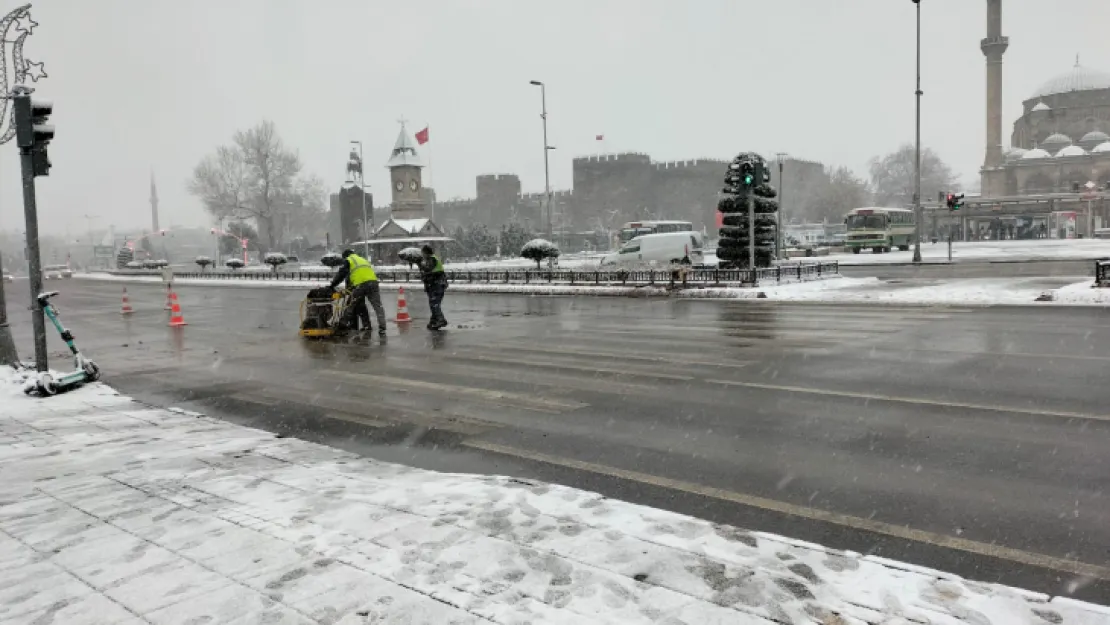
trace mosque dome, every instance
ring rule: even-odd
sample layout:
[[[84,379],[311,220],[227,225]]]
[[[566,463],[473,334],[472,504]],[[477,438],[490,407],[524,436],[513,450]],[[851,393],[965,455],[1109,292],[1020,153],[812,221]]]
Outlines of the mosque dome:
[[[1071,92],[1110,89],[1110,73],[1083,67],[1077,64],[1071,71],[1057,76],[1045,82],[1032,95],[1030,99]]]
[[[1051,154],[1045,150],[1038,148],[1034,148],[1024,153],[1021,158],[1024,160],[1051,158]]]
[[[1052,110],[1050,107],[1042,101],[1035,105],[1031,110],[1035,112]]]
[[[1110,142],[1106,142],[1099,145],[1092,149],[1092,153],[1110,153]]]
[[[1094,130],[1087,133],[1079,140],[1078,144],[1086,149],[1091,149],[1100,144],[1110,141],[1110,136],[1101,131]]]
[[[1042,147],[1048,151],[1054,153],[1065,147],[1073,144],[1072,140],[1067,136],[1061,133],[1054,133],[1040,143],[1040,147]]]
[[[1058,157],[1069,157],[1084,156],[1088,154],[1082,147],[1075,145],[1071,145],[1060,150],[1056,155]]]
[[[1021,159],[1027,152],[1025,149],[1017,147],[1008,147],[1004,149],[1004,157],[1006,161],[1012,161]]]

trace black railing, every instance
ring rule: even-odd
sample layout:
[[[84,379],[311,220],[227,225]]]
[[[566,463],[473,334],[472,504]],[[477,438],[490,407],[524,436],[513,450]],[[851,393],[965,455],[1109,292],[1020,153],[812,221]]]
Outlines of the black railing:
[[[791,264],[753,270],[738,269],[683,268],[671,270],[555,270],[520,268],[479,270],[447,270],[446,275],[450,283],[471,284],[553,284],[579,286],[666,286],[672,288],[683,288],[689,286],[705,286],[750,285],[799,281],[837,275],[839,271],[838,261]],[[175,272],[173,277],[181,279],[199,279],[265,281],[272,280],[317,281],[330,279],[332,273],[291,271],[265,272],[237,272]],[[416,270],[381,270],[376,272],[380,281],[388,283],[402,283],[421,282],[421,273]],[[111,271],[114,275],[161,276],[159,271],[136,270]]]
[[[1097,287],[1110,288],[1110,259],[1100,259],[1095,261],[1095,283]]]

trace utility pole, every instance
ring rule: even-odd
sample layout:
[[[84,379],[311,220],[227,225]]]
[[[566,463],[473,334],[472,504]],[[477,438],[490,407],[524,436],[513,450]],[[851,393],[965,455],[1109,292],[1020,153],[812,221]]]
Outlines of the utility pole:
[[[35,183],[35,176],[47,175],[51,166],[46,149],[54,134],[54,127],[46,123],[53,110],[53,105],[49,102],[32,100],[31,95],[32,90],[26,87],[17,86],[12,93],[17,143],[20,149],[25,216],[26,237],[31,297],[36,369],[40,372],[48,371],[47,350],[44,313],[37,297],[43,290],[39,243]]]
[[[916,107],[915,136],[915,189],[913,199],[915,222],[914,236],[915,240],[912,262],[917,263],[922,262],[921,249],[921,232],[923,217],[921,198],[921,100],[923,93],[921,89],[921,9],[920,0],[912,0],[915,5],[916,13],[916,87],[915,91]]]

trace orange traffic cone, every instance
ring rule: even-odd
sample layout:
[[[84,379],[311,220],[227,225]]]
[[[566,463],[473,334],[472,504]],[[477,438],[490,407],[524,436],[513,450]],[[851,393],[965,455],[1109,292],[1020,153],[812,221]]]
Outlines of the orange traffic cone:
[[[134,312],[132,307],[129,302],[129,298],[127,292],[126,287],[123,287],[122,300],[121,310],[121,314],[126,315],[130,314]]]
[[[407,310],[407,303],[405,298],[404,287],[399,287],[398,304],[398,309],[396,319],[396,323],[402,323],[411,322],[412,319]]]
[[[181,310],[176,293],[170,291],[171,309],[171,314],[169,322],[169,327],[178,327],[187,325],[183,318]]]
[[[173,298],[172,289],[172,285],[167,284],[167,297],[165,305],[163,310],[172,311],[172,302]]]

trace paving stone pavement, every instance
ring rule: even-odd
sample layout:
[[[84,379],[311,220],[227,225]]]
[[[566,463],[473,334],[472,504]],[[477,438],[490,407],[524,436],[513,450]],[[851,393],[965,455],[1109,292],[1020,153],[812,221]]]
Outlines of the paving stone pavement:
[[[967,580],[937,572],[729,527],[608,499],[586,491],[511,478],[436,473],[375,461],[327,447],[234,425],[191,412],[146,408],[100,384],[52,399],[33,399],[14,394],[11,379],[0,379],[0,516],[0,622],[14,624],[277,624],[648,623],[712,625],[718,623],[948,623],[1110,623],[1110,611],[1095,606]]]

